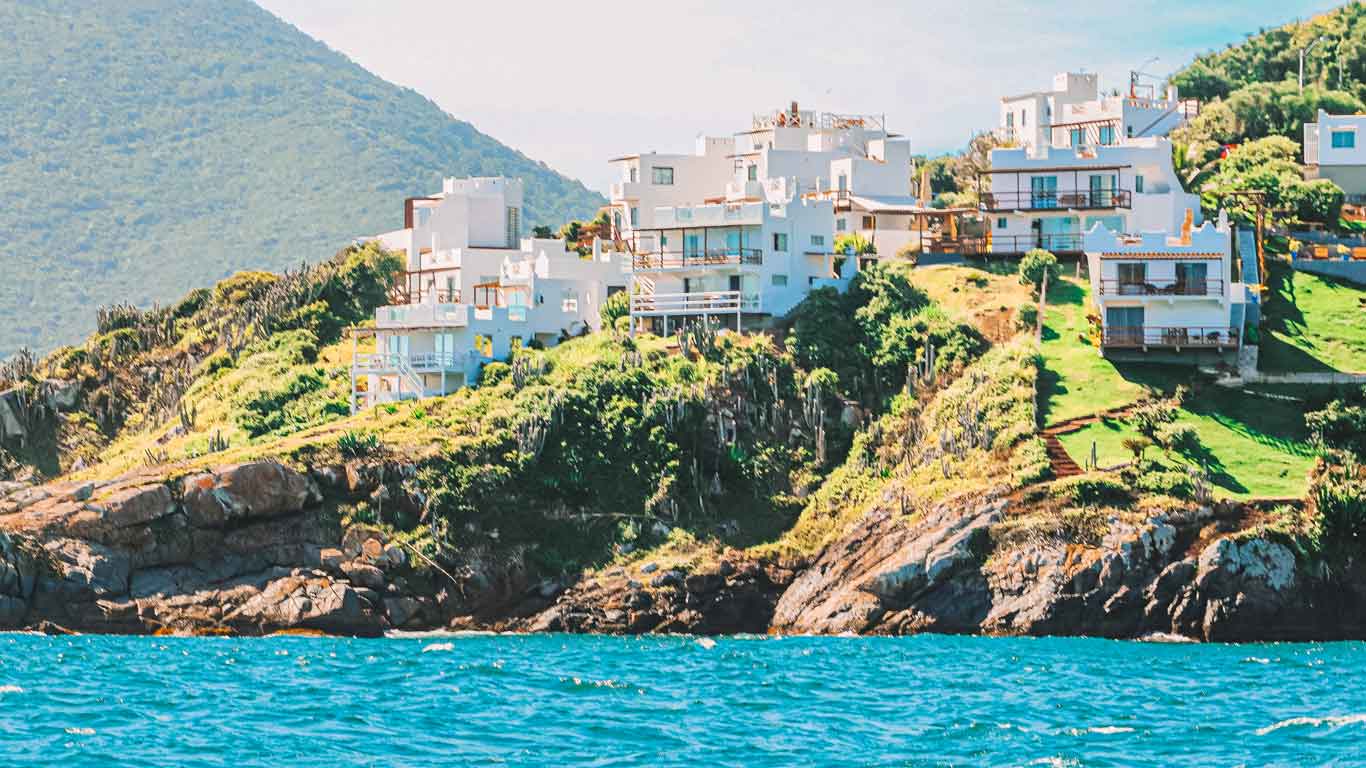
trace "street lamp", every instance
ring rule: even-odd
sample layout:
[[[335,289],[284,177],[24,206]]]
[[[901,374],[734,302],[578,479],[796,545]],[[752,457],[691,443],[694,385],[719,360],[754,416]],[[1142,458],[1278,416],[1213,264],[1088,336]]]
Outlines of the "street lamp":
[[[1304,63],[1306,55],[1317,45],[1327,39],[1326,36],[1320,36],[1304,48],[1300,49],[1299,54],[1299,65],[1298,88],[1300,93],[1302,93],[1304,84]]]

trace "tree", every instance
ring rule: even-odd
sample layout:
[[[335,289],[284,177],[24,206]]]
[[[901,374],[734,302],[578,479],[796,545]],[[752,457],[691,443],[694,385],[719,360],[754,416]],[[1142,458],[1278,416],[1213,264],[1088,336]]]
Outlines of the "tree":
[[[1036,248],[1025,253],[1020,262],[1019,273],[1021,284],[1032,285],[1035,291],[1039,290],[1045,274],[1048,274],[1050,278],[1057,278],[1059,271],[1056,256],[1049,251],[1040,248]]]
[[[533,227],[533,237],[537,239],[550,239],[554,236],[552,228],[547,225],[538,225]]]
[[[834,241],[834,251],[839,254],[848,255],[874,255],[878,252],[873,244],[858,233],[854,232],[839,235]]]

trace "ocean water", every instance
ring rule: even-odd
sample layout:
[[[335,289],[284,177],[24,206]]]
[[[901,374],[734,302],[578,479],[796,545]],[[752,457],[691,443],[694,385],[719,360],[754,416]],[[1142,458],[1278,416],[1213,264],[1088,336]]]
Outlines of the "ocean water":
[[[1366,766],[1366,644],[1193,645],[1072,639],[910,638],[742,638],[523,636],[415,636],[370,640],[311,638],[222,639],[10,636],[0,634],[0,765],[101,766],[139,765],[222,766],[652,765],[1169,766]]]

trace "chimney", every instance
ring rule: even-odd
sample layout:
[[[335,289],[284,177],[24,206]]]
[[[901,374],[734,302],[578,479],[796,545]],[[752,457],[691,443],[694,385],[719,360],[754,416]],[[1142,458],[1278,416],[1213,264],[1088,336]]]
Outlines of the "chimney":
[[[1187,207],[1185,214],[1181,230],[1181,245],[1191,245],[1193,221],[1193,210]]]

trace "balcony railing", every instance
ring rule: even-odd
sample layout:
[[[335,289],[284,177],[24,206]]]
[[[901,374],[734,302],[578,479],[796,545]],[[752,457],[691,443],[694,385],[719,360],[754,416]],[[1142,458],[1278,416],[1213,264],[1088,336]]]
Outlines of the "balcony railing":
[[[1238,342],[1238,329],[1230,327],[1170,326],[1113,327],[1103,328],[1103,346],[1117,348],[1171,347],[1176,348],[1219,348],[1236,346]]]
[[[633,315],[653,316],[672,315],[692,315],[736,313],[744,309],[752,309],[756,303],[753,297],[743,297],[740,291],[713,291],[707,292],[656,294],[637,294],[632,296],[630,308]]]
[[[1057,254],[1081,253],[1083,249],[1081,233],[1065,233],[1063,234],[1044,234],[992,236],[989,241],[983,237],[963,237],[958,241],[960,246],[959,253],[980,255],[987,254],[1007,255],[1022,254],[1032,249],[1041,248]]]
[[[397,285],[389,292],[389,302],[394,305],[408,305],[434,301],[439,304],[460,304],[461,294],[459,289],[409,287],[402,285]]]
[[[432,303],[423,303],[381,307],[376,311],[376,327],[383,329],[388,328],[409,328],[422,326],[461,327],[468,324],[468,306],[462,304]]]
[[[661,251],[635,253],[632,260],[633,268],[640,271],[657,270],[685,269],[762,264],[762,250],[755,248],[732,248],[728,247],[703,250]]]
[[[1128,190],[1068,190],[1060,191],[1035,192],[1031,191],[982,194],[982,206],[985,211],[992,212],[1051,210],[1087,210],[1120,208],[1127,209],[1132,207],[1131,194]]]
[[[417,371],[449,371],[464,370],[467,357],[453,353],[416,353],[408,355],[389,353],[376,353],[374,354],[357,354],[354,359],[354,364],[357,371],[382,372],[402,371],[405,367]]]
[[[1137,281],[1104,278],[1100,281],[1100,294],[1107,296],[1178,296],[1221,297],[1224,292],[1224,283],[1222,279],[1209,278],[1190,280],[1177,279]]]

